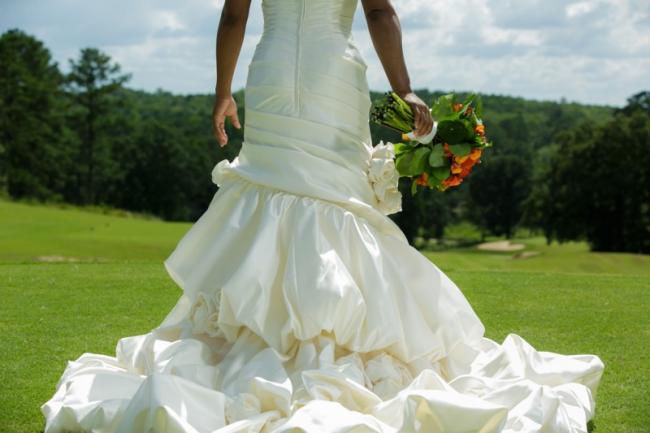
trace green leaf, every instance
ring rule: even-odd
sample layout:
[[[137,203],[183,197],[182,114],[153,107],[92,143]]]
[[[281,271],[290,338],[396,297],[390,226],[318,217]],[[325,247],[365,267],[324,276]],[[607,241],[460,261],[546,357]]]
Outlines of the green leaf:
[[[474,111],[475,115],[479,118],[481,118],[483,114],[483,104],[482,99],[479,94],[479,96],[477,96]]]
[[[473,145],[469,143],[460,143],[458,144],[450,144],[449,147],[450,151],[455,155],[461,156],[465,156],[469,154],[471,152]]]
[[[472,137],[468,134],[468,128],[465,121],[459,120],[443,120],[438,123],[437,135],[445,142],[449,144],[455,144],[460,143]]]
[[[414,146],[410,144],[399,142],[394,144],[394,151],[396,156],[403,153],[414,149]]]
[[[396,157],[396,168],[401,176],[416,176],[423,172],[426,166],[428,156],[431,151],[431,149],[427,147],[418,147],[413,150],[403,153]]]
[[[444,150],[442,144],[438,144],[433,146],[432,150],[429,156],[428,162],[431,167],[440,167],[446,164],[448,158],[444,154]]]
[[[411,184],[411,195],[414,196],[416,194],[417,190],[417,186],[416,179],[413,179],[412,183]]]
[[[425,170],[429,156],[431,152],[431,148],[427,147],[420,147],[416,149],[414,159],[416,173],[419,174]]]
[[[474,99],[476,95],[477,94],[471,93],[470,92],[463,102],[464,107],[465,106],[468,105],[472,102],[473,102]]]
[[[401,176],[413,176],[411,168],[413,158],[415,153],[413,149],[396,156],[395,160],[396,168],[400,175]]]
[[[427,180],[428,185],[431,187],[436,187],[440,185],[441,182],[442,181],[434,176],[429,176]]]
[[[453,111],[453,106],[454,94],[448,94],[440,97],[433,103],[431,109],[431,113],[434,118],[439,121],[446,118],[451,115],[455,114]]]
[[[459,113],[460,115],[464,115],[467,110],[472,103],[475,97],[475,94],[471,93],[473,94],[468,95],[468,96],[463,103],[463,106]]]
[[[445,179],[450,176],[451,172],[449,166],[446,166],[442,167],[438,167],[433,169],[433,176],[440,181],[444,180]]]

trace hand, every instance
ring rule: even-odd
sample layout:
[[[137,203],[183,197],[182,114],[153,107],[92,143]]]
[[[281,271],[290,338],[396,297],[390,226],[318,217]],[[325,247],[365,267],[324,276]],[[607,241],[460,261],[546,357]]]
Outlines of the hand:
[[[241,128],[237,113],[237,105],[232,95],[226,96],[217,96],[215,99],[212,115],[212,121],[213,135],[218,141],[221,147],[225,146],[228,141],[228,136],[225,131],[225,121],[226,117],[230,118],[231,122],[237,129]]]
[[[433,127],[433,119],[429,108],[414,92],[408,91],[406,92],[396,92],[411,108],[414,114],[415,127],[414,134],[417,136],[424,136],[430,133]]]

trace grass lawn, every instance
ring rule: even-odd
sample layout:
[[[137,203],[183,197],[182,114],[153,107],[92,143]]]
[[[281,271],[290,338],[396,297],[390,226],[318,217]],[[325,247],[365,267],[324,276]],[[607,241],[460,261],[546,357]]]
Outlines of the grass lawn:
[[[113,355],[118,338],[145,333],[160,323],[181,294],[161,264],[190,225],[105,215],[76,210],[11,203],[0,201],[0,413],[0,432],[42,432],[43,421],[38,407],[53,395],[55,385],[67,362],[86,352]],[[538,251],[538,255],[524,259],[512,259],[512,253],[493,253],[471,249],[460,249],[447,252],[425,253],[459,285],[485,324],[487,336],[500,342],[510,332],[517,333],[538,349],[568,354],[593,353],[602,357],[606,367],[598,393],[594,433],[648,433],[650,427],[650,257],[625,254],[591,254],[582,243],[546,246],[540,238],[516,240],[526,244],[526,251]]]

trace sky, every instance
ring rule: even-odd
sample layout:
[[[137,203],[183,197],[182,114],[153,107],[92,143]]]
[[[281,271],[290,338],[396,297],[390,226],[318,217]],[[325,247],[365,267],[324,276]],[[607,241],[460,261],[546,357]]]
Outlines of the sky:
[[[561,100],[621,106],[629,96],[642,90],[650,90],[650,0],[392,0],[401,22],[405,57],[412,88],[449,91],[468,91],[517,96],[540,100]],[[215,36],[223,0],[0,0],[0,33],[16,27],[44,41],[63,71],[68,71],[69,58],[76,58],[83,47],[97,47],[108,54],[133,76],[128,87],[153,91],[159,88],[176,93],[211,93],[215,85]],[[373,47],[359,0],[352,36],[369,66],[367,73],[370,89],[380,91],[389,90],[389,84]],[[261,0],[252,0],[251,13],[233,84],[233,92],[245,86],[247,67],[263,29]]]

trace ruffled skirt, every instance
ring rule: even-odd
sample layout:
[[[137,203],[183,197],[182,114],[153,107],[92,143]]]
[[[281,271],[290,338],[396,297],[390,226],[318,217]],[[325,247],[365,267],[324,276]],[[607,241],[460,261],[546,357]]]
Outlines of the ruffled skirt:
[[[411,246],[400,233],[382,231],[360,215],[335,202],[294,194],[234,177],[217,191],[208,209],[190,229],[164,264],[167,270],[184,293],[160,325],[146,334],[119,339],[114,356],[86,353],[68,364],[51,398],[40,407],[46,419],[45,433],[88,431],[106,433],[163,432],[174,433],[293,432],[424,432],[583,433],[594,413],[596,392],[604,367],[597,355],[566,355],[536,350],[517,334],[509,334],[501,344],[484,337],[484,327],[460,290],[442,271]]]

